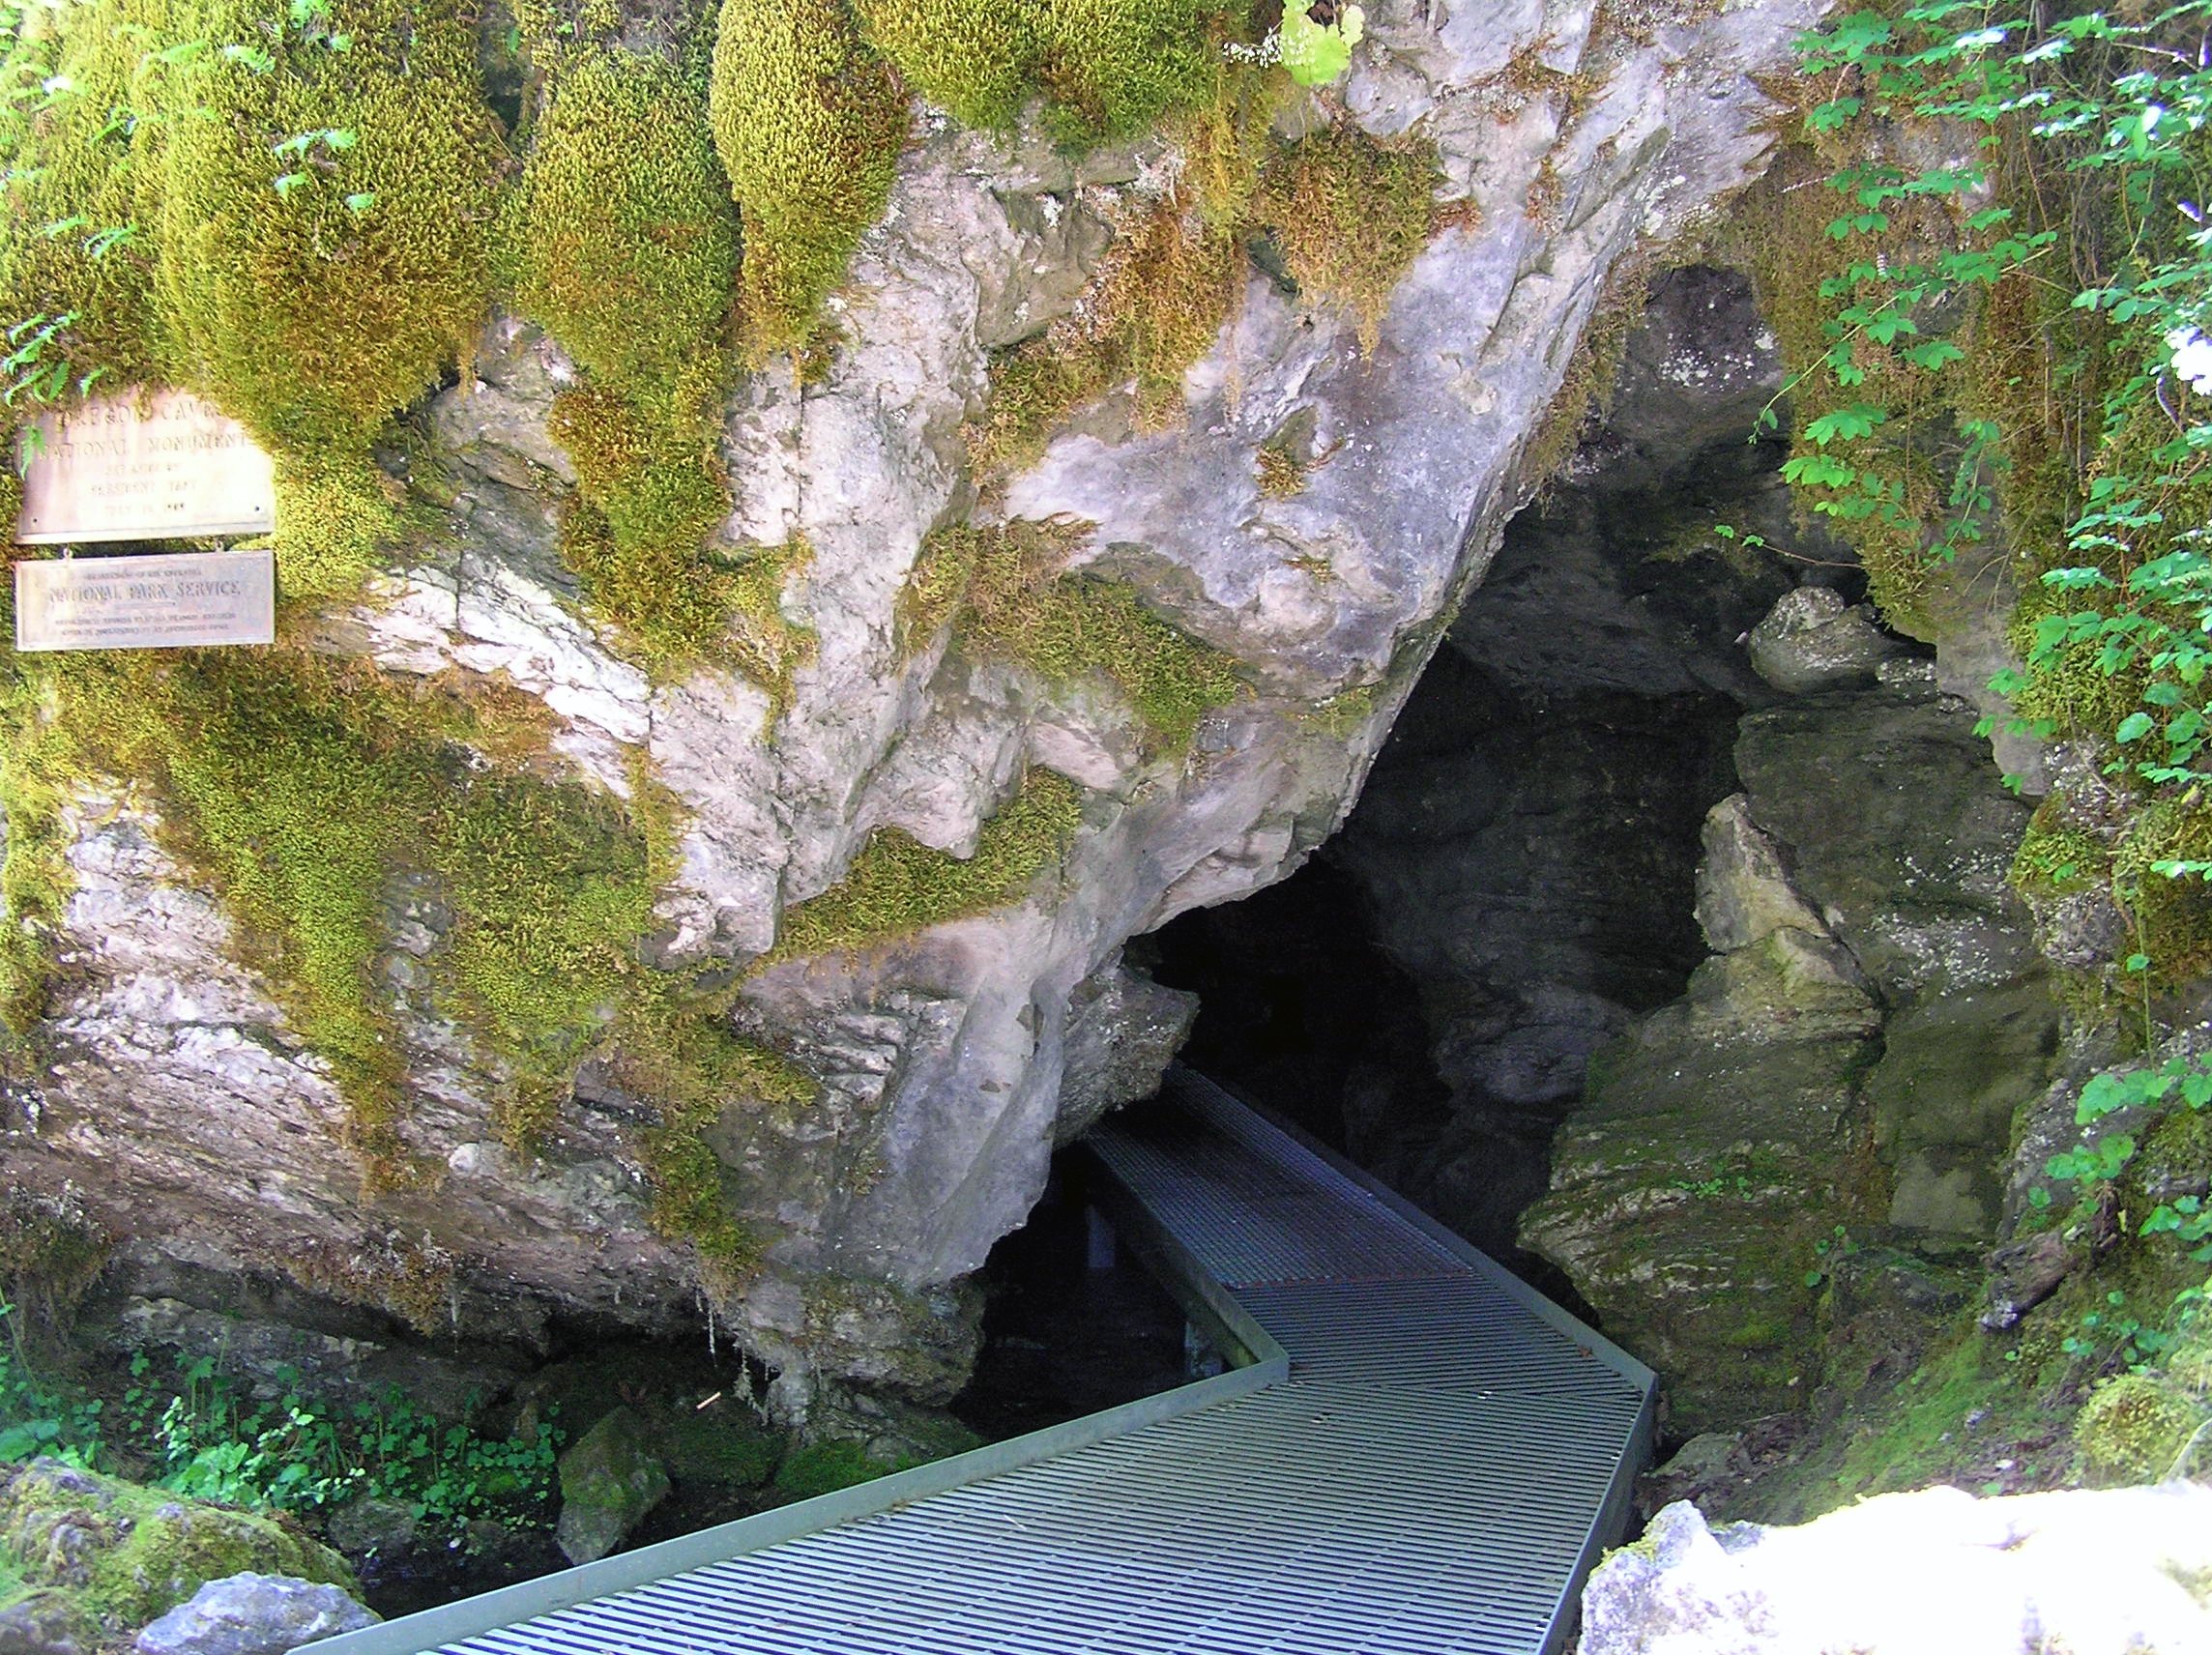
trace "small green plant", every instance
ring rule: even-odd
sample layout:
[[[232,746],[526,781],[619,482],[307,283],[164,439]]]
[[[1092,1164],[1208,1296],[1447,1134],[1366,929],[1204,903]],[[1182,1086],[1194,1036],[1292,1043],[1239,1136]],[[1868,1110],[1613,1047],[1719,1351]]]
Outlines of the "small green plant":
[[[1834,1225],[1831,1235],[1815,1242],[1816,1263],[1805,1274],[1803,1280],[1806,1287],[1816,1289],[1832,1279],[1837,1265],[1860,1252],[1859,1246],[1849,1235],[1846,1225]]]
[[[550,1520],[561,1434],[550,1418],[510,1438],[488,1435],[473,1400],[460,1419],[441,1420],[393,1388],[379,1400],[336,1408],[301,1397],[296,1373],[277,1372],[286,1393],[274,1403],[244,1396],[208,1356],[178,1357],[174,1379],[165,1384],[150,1379],[155,1364],[142,1352],[132,1355],[120,1404],[36,1377],[8,1344],[0,1343],[0,1462],[46,1455],[87,1469],[151,1468],[150,1485],[183,1496],[254,1509],[307,1513],[366,1495],[403,1502],[432,1530],[456,1532],[468,1522],[488,1517],[509,1526],[541,1526]],[[0,1329],[15,1329],[10,1307],[0,1303]]]

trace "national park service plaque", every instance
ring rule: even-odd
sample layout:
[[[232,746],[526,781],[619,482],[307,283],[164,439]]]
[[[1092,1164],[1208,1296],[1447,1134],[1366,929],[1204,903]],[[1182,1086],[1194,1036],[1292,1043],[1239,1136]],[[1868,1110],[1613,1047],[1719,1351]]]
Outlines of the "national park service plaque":
[[[242,427],[198,396],[167,390],[131,392],[43,416],[22,437],[23,496],[15,537],[18,543],[80,542],[267,534],[274,528],[273,463]]]
[[[15,648],[22,652],[268,644],[274,640],[274,554],[251,551],[18,561],[15,566]]]

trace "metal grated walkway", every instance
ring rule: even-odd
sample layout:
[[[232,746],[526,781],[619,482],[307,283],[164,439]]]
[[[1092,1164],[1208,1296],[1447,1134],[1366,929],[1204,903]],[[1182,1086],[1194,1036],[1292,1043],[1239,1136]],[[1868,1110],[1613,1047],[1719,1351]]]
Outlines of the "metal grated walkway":
[[[1652,1375],[1365,1176],[1179,1065],[1155,1105],[1125,1112],[1089,1138],[1117,1225],[1240,1368],[1178,1391],[819,1498],[317,1644],[321,1655],[1547,1655],[1566,1638],[1581,1578],[1624,1519],[1629,1485],[1650,1445]]]

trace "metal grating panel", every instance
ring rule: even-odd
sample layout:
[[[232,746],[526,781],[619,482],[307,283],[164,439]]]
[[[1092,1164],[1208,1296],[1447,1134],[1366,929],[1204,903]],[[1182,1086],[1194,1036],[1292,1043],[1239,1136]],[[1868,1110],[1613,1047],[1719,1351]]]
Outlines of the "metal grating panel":
[[[399,1655],[432,1645],[456,1655],[1537,1655],[1557,1643],[1565,1603],[1647,1431],[1649,1376],[1609,1358],[1610,1348],[1505,1281],[1479,1256],[1432,1233],[1363,1181],[1196,1077],[1179,1079],[1162,1108],[1098,1134],[1098,1156],[1133,1200],[1290,1354],[1288,1379],[1006,1470],[750,1549],[734,1524],[730,1556],[524,1619],[492,1613],[456,1640],[410,1639],[405,1619],[327,1644],[317,1655]]]
[[[1107,1167],[1218,1280],[1233,1289],[1264,1283],[1375,1281],[1468,1272],[1465,1262],[1395,1214],[1375,1195],[1213,1087],[1172,1084],[1162,1094],[1177,1106],[1133,1114],[1094,1131],[1087,1143]]]

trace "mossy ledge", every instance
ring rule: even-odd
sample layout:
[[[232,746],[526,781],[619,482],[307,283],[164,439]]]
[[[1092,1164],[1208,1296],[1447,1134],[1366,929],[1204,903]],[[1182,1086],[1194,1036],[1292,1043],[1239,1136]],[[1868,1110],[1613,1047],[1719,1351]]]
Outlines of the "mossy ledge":
[[[926,543],[900,599],[899,625],[906,647],[915,650],[950,623],[966,648],[982,655],[1017,660],[1053,684],[1101,675],[1118,687],[1166,750],[1183,753],[1207,712],[1233,702],[1242,688],[1232,658],[1182,634],[1151,612],[1129,586],[1065,570],[1067,559],[1092,526],[1085,523],[1014,521],[992,527],[958,526],[937,532]]]
[[[853,952],[917,934],[932,926],[1004,908],[1024,896],[1043,870],[1064,853],[1082,821],[1082,789],[1057,772],[1033,768],[1007,804],[984,824],[975,853],[966,859],[924,846],[897,828],[873,831],[839,884],[787,911],[771,961],[831,952]]]
[[[429,963],[433,1004],[473,1032],[506,1078],[494,1102],[509,1140],[526,1149],[548,1128],[583,1058],[607,1050],[671,1119],[744,1098],[797,1101],[810,1085],[771,1054],[730,1033],[715,1003],[680,997],[670,979],[638,959],[664,857],[654,850],[659,801],[649,787],[630,805],[561,774],[548,759],[546,715],[532,700],[480,680],[405,681],[303,651],[11,657],[1,706],[10,724],[12,817],[6,882],[20,898],[4,993],[20,1036],[36,1028],[69,885],[60,810],[73,794],[108,776],[133,776],[151,797],[164,846],[221,898],[246,958],[264,969],[285,1013],[326,1065],[347,1108],[347,1136],[372,1191],[421,1175],[405,1141],[401,1008],[385,973],[394,917],[411,906],[443,928]],[[719,1220],[695,1202],[662,1211],[663,1230],[720,1247]],[[657,1185],[681,1181],[662,1165],[677,1141],[662,1133],[643,1146]]]

